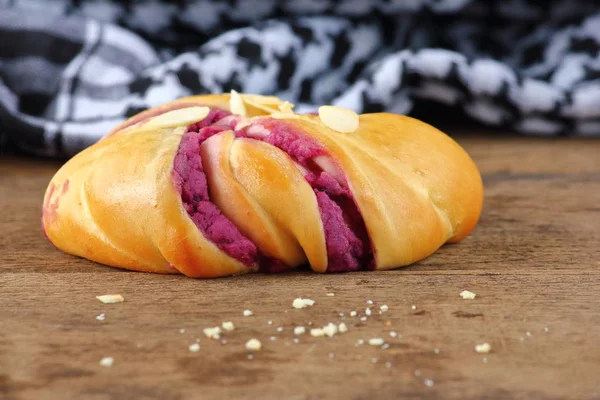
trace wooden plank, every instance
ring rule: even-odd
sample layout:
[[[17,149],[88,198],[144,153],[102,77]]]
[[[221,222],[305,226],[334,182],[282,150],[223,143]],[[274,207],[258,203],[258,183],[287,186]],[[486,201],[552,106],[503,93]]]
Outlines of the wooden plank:
[[[59,163],[34,159],[18,159],[3,156],[0,163],[0,399],[85,398],[102,399],[115,398],[160,399],[243,397],[307,399],[319,398],[578,399],[600,398],[600,303],[600,142],[581,139],[537,139],[488,135],[457,136],[483,171],[486,190],[485,212],[473,235],[458,245],[447,246],[419,264],[392,272],[319,275],[306,271],[280,275],[257,275],[203,281],[177,277],[124,272],[63,254],[46,242],[40,231],[40,208],[45,187]],[[299,337],[299,343],[294,343],[293,326],[315,327],[344,321],[350,332],[329,338]],[[202,329],[232,320],[237,330],[223,335],[226,344],[204,338]],[[106,306],[95,299],[96,294],[121,293],[127,301]],[[253,336],[261,340],[264,348],[250,360],[243,344]],[[317,300],[313,307],[295,311],[290,304],[299,296]],[[391,347],[383,349],[355,343],[374,337],[383,337]],[[487,341],[493,346],[490,354],[477,354],[474,345]],[[462,300],[457,294],[465,288],[478,293],[475,301]],[[104,368],[97,362],[104,356],[115,357],[114,367]],[[368,300],[373,300],[373,315],[361,322]],[[201,351],[194,353],[187,348],[200,337]],[[251,309],[255,315],[243,318],[242,310]],[[377,313],[381,304],[389,305],[387,313]],[[359,317],[349,317],[352,310],[359,311]],[[104,322],[94,318],[105,312]],[[390,338],[392,330],[402,336]]]

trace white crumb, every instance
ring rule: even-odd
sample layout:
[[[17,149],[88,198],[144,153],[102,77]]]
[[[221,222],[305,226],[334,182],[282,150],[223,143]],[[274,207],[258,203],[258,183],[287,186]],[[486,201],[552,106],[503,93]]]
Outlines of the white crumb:
[[[272,319],[271,321],[270,319],[268,322],[268,325],[272,325],[273,323]]]
[[[206,337],[210,338],[211,339],[220,339],[221,328],[217,326],[217,327],[208,328],[204,328],[203,331]]]
[[[342,312],[340,312],[339,315],[340,317],[344,317],[345,314]]]
[[[416,310],[417,309],[416,305],[412,305],[411,308],[412,310]]]
[[[305,327],[303,326],[296,326],[294,329],[294,334],[297,335],[301,335],[305,333],[306,331]]]
[[[222,345],[224,345],[228,343],[226,339],[222,339],[221,342]]]
[[[105,319],[105,313],[102,313],[98,315],[97,314],[96,319],[100,321],[104,321]]]
[[[371,316],[372,312],[370,308],[366,308],[365,310],[365,314],[368,316]]]
[[[380,346],[384,344],[384,339],[382,338],[372,338],[367,342],[372,346]]]
[[[331,360],[332,359],[334,358],[334,353],[330,352],[328,356]]]
[[[434,381],[430,379],[425,379],[424,381],[424,385],[428,387],[433,387],[434,385]]]
[[[398,336],[397,332],[393,331],[392,330],[389,334],[390,337],[395,338]]]
[[[414,375],[418,377],[419,376],[421,376],[421,371],[417,369],[417,370],[414,371]]]
[[[439,354],[440,352],[441,351],[437,348],[435,348],[434,351],[435,354]]]
[[[124,300],[123,296],[119,294],[110,294],[106,295],[96,296],[97,299],[106,304],[116,303],[123,302]]]
[[[253,312],[249,310],[244,310],[243,312],[243,316],[248,317],[248,316],[252,316],[253,314]]]
[[[526,334],[526,336],[531,337],[532,336],[531,332],[527,331]]]
[[[311,329],[310,332],[311,336],[316,337],[321,337],[325,335],[325,334],[321,328],[313,328],[315,329]]]
[[[329,297],[334,297],[335,295],[335,293],[327,293],[326,296]]]
[[[283,332],[284,328],[283,327],[279,327],[275,330],[280,333]]]
[[[381,350],[382,349],[384,350],[389,348],[390,346],[389,344],[385,343],[381,346]]]
[[[372,358],[371,361],[371,363],[375,364],[376,362],[377,364],[378,359],[376,358]]]
[[[355,317],[357,314],[357,312],[355,311],[351,311],[350,314],[351,317]]]
[[[475,347],[475,351],[478,353],[489,353],[491,350],[491,345],[488,343],[484,343],[482,344],[477,344]]]
[[[460,296],[464,299],[471,300],[475,299],[476,295],[476,294],[472,292],[467,290],[463,290],[460,294]]]
[[[346,333],[348,330],[348,328],[346,324],[344,323],[340,323],[338,326],[338,331],[341,333]]]
[[[261,350],[262,346],[261,342],[257,339],[253,338],[246,342],[245,346],[247,350],[252,351],[257,351]]]
[[[179,328],[179,333],[181,334],[185,333],[185,329],[181,328],[180,330]]]
[[[293,342],[297,344],[298,342],[299,344],[299,339],[297,338],[295,338],[294,337]]]
[[[100,360],[99,364],[104,367],[112,367],[114,363],[114,358],[112,357],[104,357]]]
[[[297,309],[301,309],[310,306],[314,305],[315,301],[311,299],[296,298],[293,302],[292,304],[293,308]]]
[[[364,344],[364,340],[363,339],[359,339],[355,344],[355,346],[359,346]]]
[[[544,330],[545,332],[549,332],[549,328],[547,327],[545,327]]]
[[[222,326],[223,330],[230,332],[234,330],[235,329],[235,325],[230,321],[224,321],[223,323],[222,321]]]
[[[373,301],[371,300],[367,300],[366,303],[370,305],[374,304],[373,303]]]
[[[248,354],[247,358],[250,360],[251,360],[255,357],[251,354]]]
[[[196,343],[189,345],[188,349],[189,349],[190,352],[198,352],[200,349],[200,344]]]
[[[275,341],[277,338],[275,336],[271,336],[270,339],[271,341]]]
[[[388,306],[384,304],[385,305],[381,305],[380,308],[381,312],[386,312],[390,309],[389,308]]]
[[[361,317],[360,320],[364,322],[365,321],[367,321],[367,317],[365,316]]]
[[[323,333],[329,337],[331,337],[335,335],[338,331],[338,329],[336,325],[332,323],[329,323],[329,324],[322,328]]]

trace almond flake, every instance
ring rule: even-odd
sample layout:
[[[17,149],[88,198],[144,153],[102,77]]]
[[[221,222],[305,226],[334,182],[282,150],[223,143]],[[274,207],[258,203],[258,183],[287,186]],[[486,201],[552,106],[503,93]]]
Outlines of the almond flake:
[[[464,299],[472,300],[475,299],[476,295],[476,294],[467,290],[465,290],[460,293],[460,296]]]
[[[206,118],[210,112],[209,107],[203,106],[193,106],[195,107],[190,107],[173,110],[149,119],[143,126],[147,127],[166,128],[170,128],[180,126],[184,126],[201,121]]]
[[[244,117],[248,116],[247,115],[246,108],[245,109],[244,101],[238,92],[234,90],[231,90],[230,95],[230,99],[229,104],[231,113],[240,115]]]
[[[353,110],[335,106],[321,106],[318,111],[319,117],[322,123],[329,128],[342,133],[350,133],[355,131],[359,125],[359,116]]]
[[[103,303],[108,304],[123,302],[124,300],[123,296],[119,294],[113,295],[115,294],[111,295],[105,295],[97,296],[95,297]]]

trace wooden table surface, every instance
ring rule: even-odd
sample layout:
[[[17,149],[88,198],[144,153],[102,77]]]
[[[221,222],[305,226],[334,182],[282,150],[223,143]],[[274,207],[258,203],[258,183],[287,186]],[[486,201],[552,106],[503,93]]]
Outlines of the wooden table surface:
[[[457,245],[446,246],[419,264],[391,272],[320,275],[306,271],[279,275],[256,275],[210,280],[127,272],[95,264],[59,252],[44,239],[40,229],[40,211],[44,189],[59,162],[1,155],[0,168],[0,399],[160,399],[215,398],[313,399],[330,398],[359,399],[600,399],[600,140],[575,139],[536,139],[497,134],[457,136],[478,164],[484,177],[486,196],[483,217],[471,237]],[[349,332],[328,338],[303,335],[294,343],[293,326],[315,327],[344,321]],[[223,343],[205,338],[203,328],[219,325],[223,321],[234,321],[236,331],[222,335]],[[260,338],[264,348],[250,359],[244,345],[249,338]],[[120,292],[126,301],[118,304],[102,304],[94,296]],[[315,299],[315,306],[297,311],[290,305],[297,296]],[[374,337],[383,337],[390,348],[356,344]],[[487,341],[492,347],[490,354],[478,354],[473,346]],[[458,295],[465,288],[478,294],[476,300],[463,300]],[[98,365],[104,356],[115,357],[111,368]],[[371,299],[373,314],[365,321],[360,320]],[[199,337],[200,352],[187,350]],[[254,316],[241,316],[244,309],[253,310]],[[383,303],[390,311],[377,313]],[[104,312],[104,322],[95,318]]]

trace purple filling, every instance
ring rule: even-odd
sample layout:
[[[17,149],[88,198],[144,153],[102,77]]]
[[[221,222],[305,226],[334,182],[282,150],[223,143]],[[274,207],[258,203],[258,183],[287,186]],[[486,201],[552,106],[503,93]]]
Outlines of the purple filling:
[[[373,251],[363,219],[345,180],[341,182],[315,164],[313,158],[327,155],[326,151],[317,143],[311,139],[291,132],[289,128],[279,122],[265,120],[262,124],[270,133],[262,138],[251,137],[244,131],[236,131],[236,136],[261,140],[279,148],[309,172],[304,176],[315,192],[324,229],[328,259],[327,272],[356,271],[373,265]],[[217,206],[210,199],[209,190],[200,155],[200,145],[208,138],[220,132],[234,128],[238,119],[221,110],[214,110],[203,120],[189,126],[182,139],[174,161],[173,177],[177,189],[181,196],[183,204],[190,217],[206,238],[227,254],[248,266],[258,263],[260,271],[271,272],[279,272],[287,270],[288,266],[280,260],[264,256],[252,241],[245,237],[229,219],[221,213]]]
[[[234,224],[222,214],[216,205],[210,201],[207,182],[200,154],[200,146],[202,142],[220,131],[206,127],[216,121],[228,115],[225,111],[213,111],[202,121],[189,126],[187,131],[183,136],[174,161],[173,178],[177,189],[181,196],[184,207],[192,220],[205,236],[209,240],[215,244],[218,248],[249,267],[258,260],[258,249],[248,238],[244,237]]]
[[[305,177],[315,192],[324,228],[328,260],[327,272],[335,272],[356,271],[373,265],[373,252],[363,219],[357,207],[346,181],[340,182],[316,165],[311,159],[328,154],[318,143],[307,137],[298,135],[280,123],[269,121],[262,125],[271,133],[262,139],[263,141],[276,146],[309,171]]]

